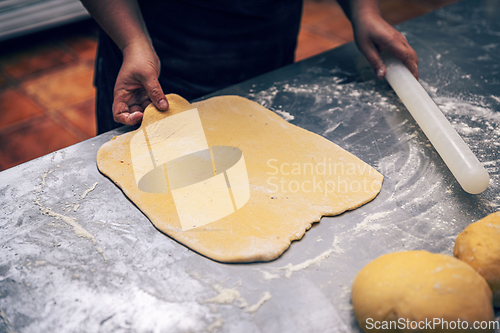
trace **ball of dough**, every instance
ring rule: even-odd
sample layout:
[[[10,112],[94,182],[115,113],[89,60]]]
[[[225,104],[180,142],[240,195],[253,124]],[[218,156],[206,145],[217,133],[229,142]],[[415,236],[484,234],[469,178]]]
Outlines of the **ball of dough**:
[[[452,332],[471,331],[475,321],[489,321],[494,319],[491,290],[485,280],[469,265],[451,256],[430,253],[426,251],[410,251],[386,254],[367,264],[356,276],[352,286],[352,302],[356,318],[364,332]],[[469,330],[463,329],[466,321]],[[483,330],[488,333],[494,330]]]
[[[489,215],[481,220],[474,223],[465,228],[458,236],[455,243],[454,252],[455,256],[470,265],[482,275],[488,283],[493,293],[494,306],[500,307],[500,211]]]

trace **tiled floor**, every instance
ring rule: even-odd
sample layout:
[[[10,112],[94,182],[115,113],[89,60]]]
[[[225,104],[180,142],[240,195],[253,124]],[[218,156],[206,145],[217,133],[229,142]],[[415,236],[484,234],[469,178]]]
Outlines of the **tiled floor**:
[[[0,171],[89,138],[95,135],[94,90],[92,83],[94,54],[96,49],[96,24],[90,20],[0,43]],[[352,41],[353,37],[350,24],[334,0],[305,0],[304,12],[296,56],[300,60]],[[443,6],[456,2],[458,0],[380,0],[383,17],[392,25],[429,12]]]

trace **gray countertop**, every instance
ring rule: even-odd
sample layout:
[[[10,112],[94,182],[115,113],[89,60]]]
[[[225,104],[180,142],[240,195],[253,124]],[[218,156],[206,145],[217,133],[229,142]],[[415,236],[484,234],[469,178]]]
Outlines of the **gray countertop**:
[[[354,211],[322,219],[274,262],[249,264],[221,264],[199,255],[159,232],[110,180],[99,173],[94,159],[101,144],[130,129],[121,128],[13,168],[0,172],[0,332],[153,332],[359,332],[350,301],[350,287],[357,272],[370,261],[385,253],[420,249],[451,255],[455,238],[467,225],[499,209],[500,81],[500,2],[491,0],[474,0],[455,4],[397,26],[418,53],[420,61],[420,81],[490,174],[491,184],[481,195],[470,195],[464,192],[387,83],[376,80],[363,58],[352,43],[219,92],[213,95],[235,94],[257,101],[292,123],[323,136],[354,154],[384,174],[385,178],[380,194],[371,202]]]

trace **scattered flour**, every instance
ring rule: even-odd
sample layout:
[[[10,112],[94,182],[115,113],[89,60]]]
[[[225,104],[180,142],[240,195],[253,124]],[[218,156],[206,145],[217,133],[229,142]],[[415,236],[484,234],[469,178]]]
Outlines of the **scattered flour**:
[[[73,230],[76,236],[89,239],[95,245],[97,242],[94,236],[77,222],[76,218],[58,213],[54,211],[52,207],[45,206],[40,202],[40,198],[38,195],[46,185],[46,177],[56,170],[54,169],[45,172],[42,177],[42,181],[40,185],[40,188],[35,191],[36,197],[35,202],[34,200],[35,205],[39,207],[41,214],[53,217],[57,220],[61,220],[73,228]],[[65,207],[67,211],[73,210],[75,213],[78,209],[80,205],[79,203],[73,204],[66,202]],[[88,189],[81,195],[80,199],[84,199],[88,193],[95,189],[98,183],[96,182]],[[98,253],[102,255],[104,262],[108,260],[106,255],[101,247],[97,247],[96,249]],[[43,264],[45,264],[44,260],[36,263]]]
[[[248,305],[247,301],[240,295],[239,291],[235,288],[224,288],[220,285],[216,284],[214,288],[219,294],[209,299],[203,301],[203,303],[229,304],[231,304],[236,301],[238,302],[237,306],[241,308],[246,308]]]
[[[333,243],[332,248],[328,249],[313,259],[309,259],[301,263],[293,265],[291,263],[278,269],[285,270],[285,277],[289,278],[292,274],[294,272],[302,270],[314,264],[318,265],[325,259],[329,257],[332,253],[341,254],[344,252],[339,246],[339,241],[336,236]]]
[[[84,199],[87,195],[87,194],[95,189],[98,184],[98,182],[97,182],[93,184],[89,189],[85,190],[86,191],[82,194],[81,199]]]
[[[280,275],[278,274],[274,274],[270,272],[260,269],[259,270],[262,274],[263,275],[263,279],[268,280],[270,280],[280,278]]]
[[[319,265],[321,261],[325,259],[331,255],[334,251],[334,249],[330,249],[326,251],[325,251],[316,257],[312,259],[307,260],[301,263],[296,265],[292,265],[291,263],[279,269],[285,270],[285,277],[289,278],[292,274],[294,272],[302,270],[314,264],[315,264]]]
[[[55,169],[51,170],[49,170],[45,172],[42,176],[42,181],[39,189],[34,192],[36,193],[40,193],[42,190],[45,185],[46,187],[46,177],[51,174],[51,173],[55,171]]]
[[[242,297],[236,287],[230,288],[224,288],[220,285],[216,284],[218,285],[214,285],[214,289],[219,293],[216,296],[202,301],[204,303],[227,304],[233,304],[233,302],[237,302],[236,306],[243,309],[248,313],[253,314],[258,311],[261,306],[266,302],[271,299],[271,294],[267,291],[264,292],[260,299],[256,304],[249,306],[247,300]]]
[[[217,317],[215,321],[210,324],[207,328],[207,331],[210,333],[217,329],[218,328],[222,327],[224,323],[224,321],[221,317]]]
[[[246,308],[245,311],[245,312],[253,314],[254,313],[258,311],[259,309],[263,304],[271,299],[271,295],[270,292],[266,291],[265,291],[258,302],[255,304]]]
[[[106,261],[108,261],[106,254],[105,254],[103,249],[101,247],[97,247],[96,249],[98,253],[100,253],[103,257],[104,261],[108,262]]]
[[[76,218],[63,215],[55,212],[49,207],[45,207],[39,202],[39,198],[37,196],[35,203],[39,208],[42,214],[50,216],[63,221],[67,223],[68,225],[72,226],[74,231],[77,236],[86,238],[90,240],[96,245],[96,240],[94,236],[85,229],[79,224],[76,222]]]
[[[0,309],[0,318],[1,318],[3,322],[3,326],[6,333],[15,333],[16,331],[12,329],[11,330],[12,325],[8,319],[7,315],[3,309]]]
[[[356,231],[360,231],[362,230],[373,231],[381,229],[381,225],[377,223],[372,223],[372,222],[386,217],[395,211],[395,210],[391,211],[388,211],[375,213],[371,214],[364,218],[362,222],[358,223],[354,229],[352,230]]]
[[[289,113],[285,111],[279,110],[275,110],[275,112],[282,116],[283,119],[287,121],[290,121],[295,119],[295,117]]]
[[[319,265],[321,261],[329,257],[332,253],[339,254],[344,253],[344,250],[339,247],[339,240],[336,235],[331,248],[325,251],[313,259],[309,259],[301,263],[294,265],[290,263],[284,267],[272,268],[276,270],[285,271],[284,276],[288,278],[291,277],[292,273],[298,271],[305,269],[314,264]],[[282,276],[278,273],[272,273],[262,269],[258,269],[262,274],[263,279],[268,280],[276,279]]]

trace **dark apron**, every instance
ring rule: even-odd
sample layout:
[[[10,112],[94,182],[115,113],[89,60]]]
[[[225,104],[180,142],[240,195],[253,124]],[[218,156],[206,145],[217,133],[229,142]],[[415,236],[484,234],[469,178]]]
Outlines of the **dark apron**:
[[[175,93],[187,99],[191,100],[289,64],[293,63],[302,9],[302,0],[232,0],[178,0],[174,1],[140,0],[141,10],[156,51],[161,61],[160,83],[165,93]],[[122,54],[115,44],[104,32],[100,30],[95,75],[95,84],[97,91],[96,108],[98,135],[123,125],[114,122],[112,114],[113,91],[117,75],[122,63]]]

